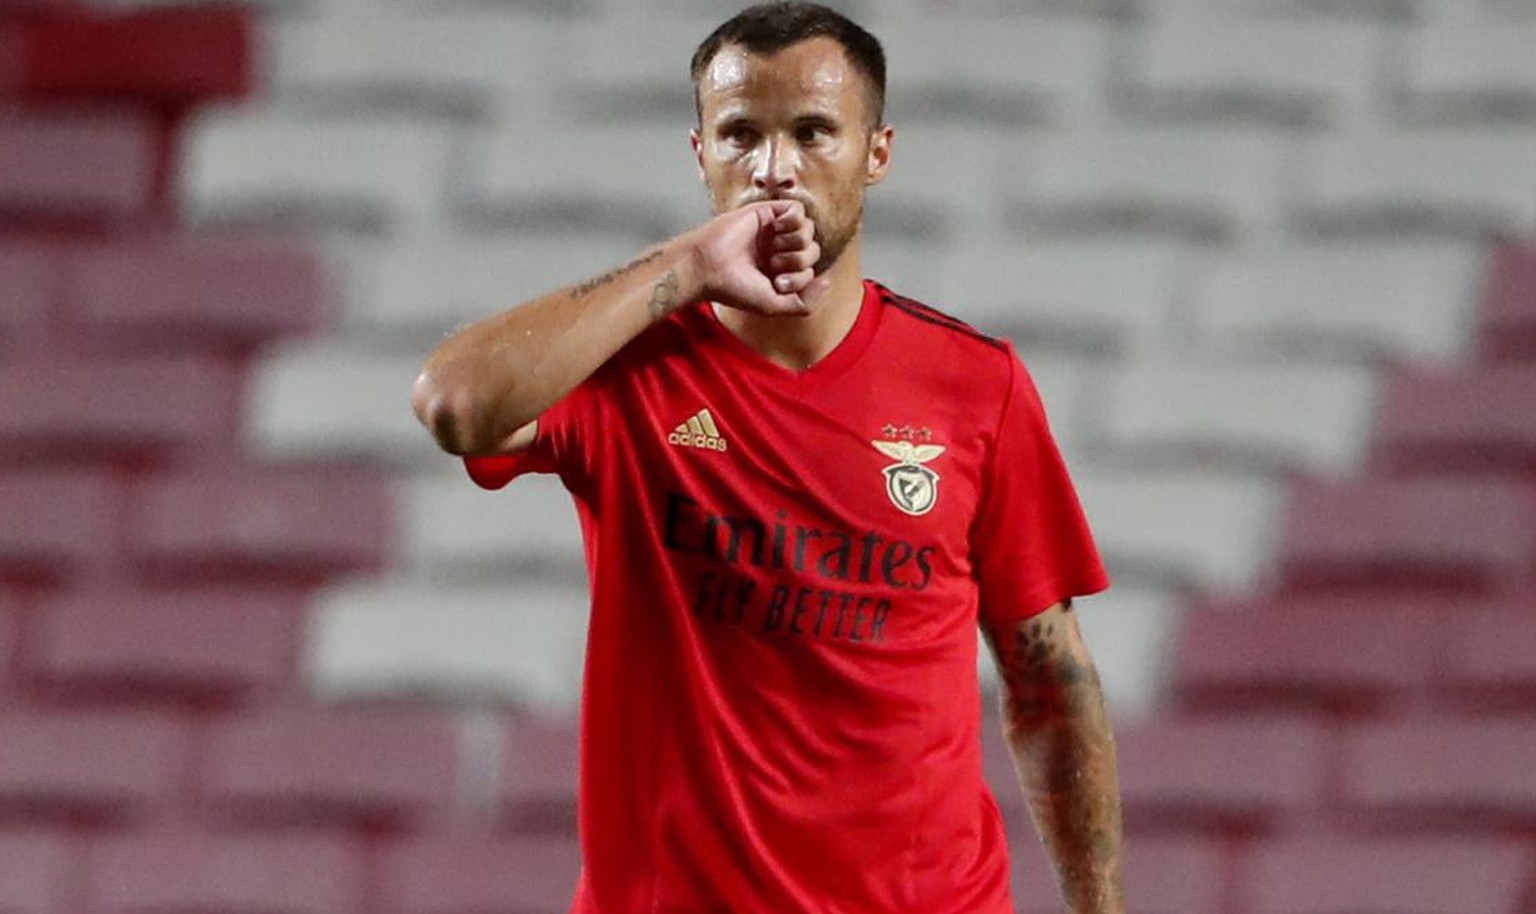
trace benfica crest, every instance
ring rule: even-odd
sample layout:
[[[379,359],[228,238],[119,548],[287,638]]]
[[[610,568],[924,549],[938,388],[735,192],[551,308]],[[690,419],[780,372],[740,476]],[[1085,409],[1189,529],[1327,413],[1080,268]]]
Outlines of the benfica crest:
[[[870,442],[877,450],[899,462],[883,468],[887,494],[898,509],[910,515],[921,516],[930,511],[937,501],[940,476],[924,464],[942,455],[945,450],[944,446],[927,444],[917,445],[910,441],[877,441]]]

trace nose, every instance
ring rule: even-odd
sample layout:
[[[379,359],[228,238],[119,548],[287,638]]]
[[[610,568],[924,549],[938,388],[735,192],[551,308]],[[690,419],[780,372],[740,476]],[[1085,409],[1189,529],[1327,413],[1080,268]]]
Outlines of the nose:
[[[760,191],[771,193],[792,189],[796,186],[798,164],[793,144],[779,138],[766,138],[752,175],[753,187]]]

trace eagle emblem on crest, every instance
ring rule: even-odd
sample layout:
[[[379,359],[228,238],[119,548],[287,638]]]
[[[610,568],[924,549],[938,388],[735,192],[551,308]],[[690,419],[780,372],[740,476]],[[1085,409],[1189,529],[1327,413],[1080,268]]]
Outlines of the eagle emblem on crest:
[[[874,440],[870,443],[879,451],[897,462],[882,469],[887,493],[894,505],[906,514],[918,517],[929,512],[937,502],[940,475],[925,464],[942,455],[946,449],[942,445],[916,444],[909,440],[889,441]]]

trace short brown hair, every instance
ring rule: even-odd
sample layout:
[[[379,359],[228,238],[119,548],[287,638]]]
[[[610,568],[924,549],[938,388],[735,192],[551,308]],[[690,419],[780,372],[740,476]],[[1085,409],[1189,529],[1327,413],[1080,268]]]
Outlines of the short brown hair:
[[[817,37],[831,37],[843,47],[851,63],[865,77],[869,90],[868,105],[872,126],[882,125],[886,82],[886,61],[882,45],[873,35],[835,10],[811,2],[772,2],[751,6],[722,24],[701,43],[692,57],[690,69],[695,92],[696,108],[702,113],[698,87],[705,71],[720,49],[727,45],[739,45],[754,54],[770,54],[802,41]]]

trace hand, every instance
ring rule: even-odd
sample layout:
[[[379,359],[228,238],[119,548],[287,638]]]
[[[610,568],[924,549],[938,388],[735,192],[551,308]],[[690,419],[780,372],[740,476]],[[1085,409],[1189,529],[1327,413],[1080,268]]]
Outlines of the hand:
[[[717,217],[695,231],[693,240],[705,297],[727,306],[764,315],[806,314],[830,283],[815,276],[813,268],[822,253],[814,237],[814,225],[799,201],[775,200],[750,204]]]

